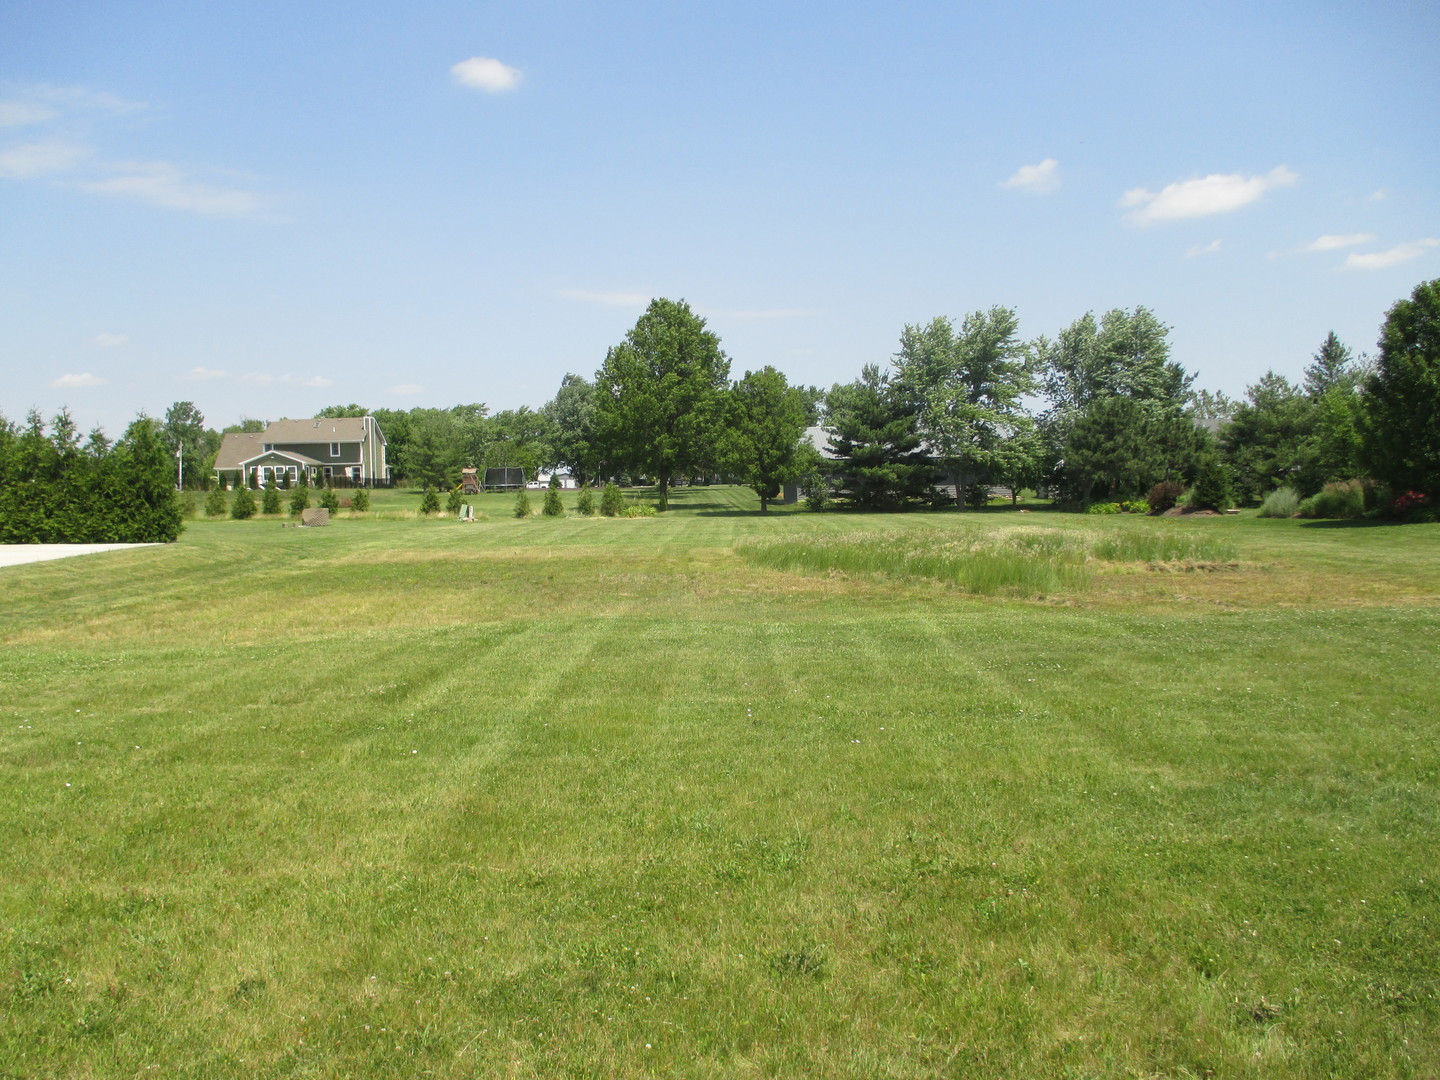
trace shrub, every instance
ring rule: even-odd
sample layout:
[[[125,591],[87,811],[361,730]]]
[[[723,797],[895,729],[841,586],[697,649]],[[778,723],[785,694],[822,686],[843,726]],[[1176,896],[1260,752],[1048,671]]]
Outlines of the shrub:
[[[1122,503],[1122,508],[1125,513],[1150,514],[1150,505],[1147,500],[1130,500]]]
[[[238,520],[243,520],[252,517],[256,512],[256,504],[253,494],[247,485],[242,484],[235,496],[230,508],[230,518]]]
[[[549,517],[563,517],[565,512],[560,493],[560,484],[557,476],[552,475],[547,489],[542,508],[542,515]]]
[[[989,505],[990,499],[989,489],[987,485],[977,483],[971,485],[966,489],[964,500],[967,507],[973,510],[983,509]]]
[[[1257,515],[1263,518],[1290,518],[1297,514],[1301,501],[1299,493],[1289,486],[1279,488],[1269,494],[1263,500]]]
[[[531,504],[526,490],[522,487],[518,492],[515,500],[513,512],[516,518],[525,518],[531,516],[532,512]]]
[[[326,509],[332,514],[337,513],[340,508],[340,498],[332,488],[326,488],[318,499],[318,504]]]
[[[1184,491],[1184,485],[1178,481],[1172,480],[1166,480],[1156,484],[1149,490],[1146,500],[1150,508],[1148,512],[1154,514],[1160,514],[1174,507]]]
[[[653,505],[634,503],[624,506],[621,516],[628,518],[634,518],[653,517],[657,516],[657,510]]]
[[[618,487],[612,482],[607,482],[602,492],[600,511],[603,516],[614,517],[622,513],[625,507],[623,496]]]
[[[809,473],[800,480],[799,487],[807,508],[812,511],[822,511],[827,509],[833,504],[833,496],[829,478],[817,470]]]
[[[458,516],[464,503],[462,492],[458,487],[451,490],[447,498],[445,509],[447,513],[454,516]]]
[[[273,479],[268,481],[262,498],[261,511],[266,514],[279,514],[282,508],[279,492]]]
[[[363,488],[355,489],[350,501],[352,509],[358,512],[364,512],[368,510],[370,498],[367,490]]]
[[[1118,514],[1122,512],[1121,503],[1111,502],[1109,503],[1094,503],[1087,507],[1086,513],[1101,515]]]
[[[1232,501],[1232,488],[1230,470],[1215,454],[1205,454],[1198,460],[1193,484],[1189,493],[1189,509],[1194,510],[1223,510],[1229,507]]]
[[[427,488],[423,492],[419,509],[419,513],[423,516],[438,512],[440,508],[438,493]]]
[[[310,507],[310,493],[307,485],[300,483],[295,487],[289,501],[289,512],[291,516],[297,517]]]
[[[218,485],[212,487],[207,495],[204,506],[204,512],[207,517],[222,517],[226,515],[228,509],[226,496],[222,486]]]
[[[596,508],[592,490],[587,486],[581,489],[576,502],[576,511],[583,516],[595,516]]]
[[[1364,485],[1360,479],[1327,483],[1322,491],[1302,501],[1298,508],[1299,515],[1308,518],[1353,518],[1362,516],[1364,512]]]

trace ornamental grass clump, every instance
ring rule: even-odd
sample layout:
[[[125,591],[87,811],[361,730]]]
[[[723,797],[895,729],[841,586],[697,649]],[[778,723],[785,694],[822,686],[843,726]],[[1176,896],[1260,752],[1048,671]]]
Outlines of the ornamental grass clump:
[[[1301,501],[1299,493],[1293,488],[1286,486],[1274,490],[1263,499],[1257,515],[1262,518],[1290,518],[1297,514]]]
[[[1364,482],[1357,479],[1327,483],[1320,492],[1302,501],[1298,508],[1298,515],[1305,518],[1358,518],[1365,513]]]

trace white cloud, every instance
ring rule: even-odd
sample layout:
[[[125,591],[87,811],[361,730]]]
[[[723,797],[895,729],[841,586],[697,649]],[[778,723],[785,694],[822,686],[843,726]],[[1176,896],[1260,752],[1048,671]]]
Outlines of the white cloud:
[[[116,347],[129,343],[128,335],[120,334],[106,333],[102,332],[95,335],[90,339],[92,344],[102,347]]]
[[[496,59],[476,56],[452,65],[451,71],[456,81],[465,86],[493,93],[505,92],[515,89],[521,80],[522,72]]]
[[[189,374],[190,378],[202,380],[212,380],[228,377],[229,373],[223,370],[211,369],[201,366],[197,366],[192,368]]]
[[[1383,201],[1387,198],[1389,194],[1388,190],[1384,188],[1380,188],[1368,196],[1368,201]]]
[[[1157,193],[1144,188],[1126,190],[1119,203],[1122,208],[1134,208],[1128,219],[1137,224],[1146,225],[1159,221],[1198,217],[1234,211],[1257,200],[1272,188],[1293,185],[1300,177],[1282,164],[1264,175],[1216,174],[1170,184]]]
[[[19,145],[0,152],[0,177],[16,179],[27,179],[70,170],[89,153],[83,148],[60,140]]]
[[[1216,239],[1208,244],[1191,246],[1186,252],[1186,257],[1194,257],[1202,255],[1216,253],[1220,251],[1222,246],[1222,240]]]
[[[100,386],[105,384],[106,380],[89,373],[71,374],[67,373],[52,381],[50,385],[57,388],[84,388]]]
[[[238,217],[249,216],[261,209],[261,199],[256,193],[239,189],[218,187],[192,181],[178,166],[165,162],[119,164],[115,167],[124,174],[104,180],[86,182],[79,185],[82,189],[92,192],[137,200],[161,207],[214,215]]]
[[[1026,165],[1021,167],[1010,177],[1001,184],[1001,188],[1018,188],[1036,194],[1047,194],[1059,189],[1061,182],[1058,172],[1058,161],[1052,158],[1048,158],[1035,165]]]
[[[22,126],[46,122],[55,119],[59,114],[55,109],[38,103],[18,101],[0,101],[0,127]]]
[[[1403,243],[1382,252],[1370,253],[1350,253],[1344,264],[1345,268],[1366,270],[1385,269],[1412,260],[1422,255],[1429,249],[1440,246],[1440,239],[1432,238],[1426,238],[1415,241]]]
[[[292,381],[299,385],[312,388],[322,388],[332,385],[332,380],[321,376],[297,377],[292,379],[288,376],[282,381]]]
[[[1373,234],[1324,234],[1305,247],[1304,251],[1311,252],[1328,251],[1370,242],[1376,238]]]
[[[559,294],[566,297],[605,306],[634,308],[638,307],[643,308],[649,305],[653,294],[646,292],[612,292],[581,289],[563,289]]]
[[[416,396],[423,393],[425,388],[417,384],[407,383],[390,387],[387,392],[390,394],[400,396]]]

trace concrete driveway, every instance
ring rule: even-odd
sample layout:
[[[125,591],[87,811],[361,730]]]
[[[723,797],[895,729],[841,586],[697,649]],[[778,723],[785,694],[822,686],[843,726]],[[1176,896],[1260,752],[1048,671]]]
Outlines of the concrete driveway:
[[[9,544],[0,546],[0,567],[17,565],[109,551],[158,546],[165,546],[158,544]]]

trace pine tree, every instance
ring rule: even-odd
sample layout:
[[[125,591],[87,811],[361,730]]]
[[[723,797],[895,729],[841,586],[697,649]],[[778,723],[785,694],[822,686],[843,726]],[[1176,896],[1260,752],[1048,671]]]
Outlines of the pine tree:
[[[921,444],[916,407],[899,394],[874,364],[863,367],[861,380],[834,388],[828,398],[831,431],[830,448],[835,457],[826,467],[835,475],[847,498],[855,506],[877,509],[908,499],[921,497],[930,489],[935,470]]]
[[[557,475],[552,473],[542,507],[542,515],[549,517],[561,517],[566,516],[560,493],[560,482]]]
[[[624,512],[624,500],[623,495],[617,485],[612,482],[607,482],[602,492],[600,512],[603,516],[615,517]]]
[[[262,497],[261,512],[267,515],[278,515],[283,510],[279,491],[273,478],[267,481]]]
[[[211,487],[207,495],[204,508],[207,517],[224,517],[228,511],[226,495],[222,485],[218,483]]]
[[[527,491],[523,487],[518,491],[514,506],[513,513],[516,518],[526,518],[531,516],[532,510]]]
[[[587,486],[581,488],[576,501],[576,510],[580,515],[588,517],[596,514],[596,508],[592,489]]]
[[[256,505],[253,493],[247,484],[242,482],[231,504],[230,511],[230,518],[237,520],[243,520],[252,517],[256,512]]]

